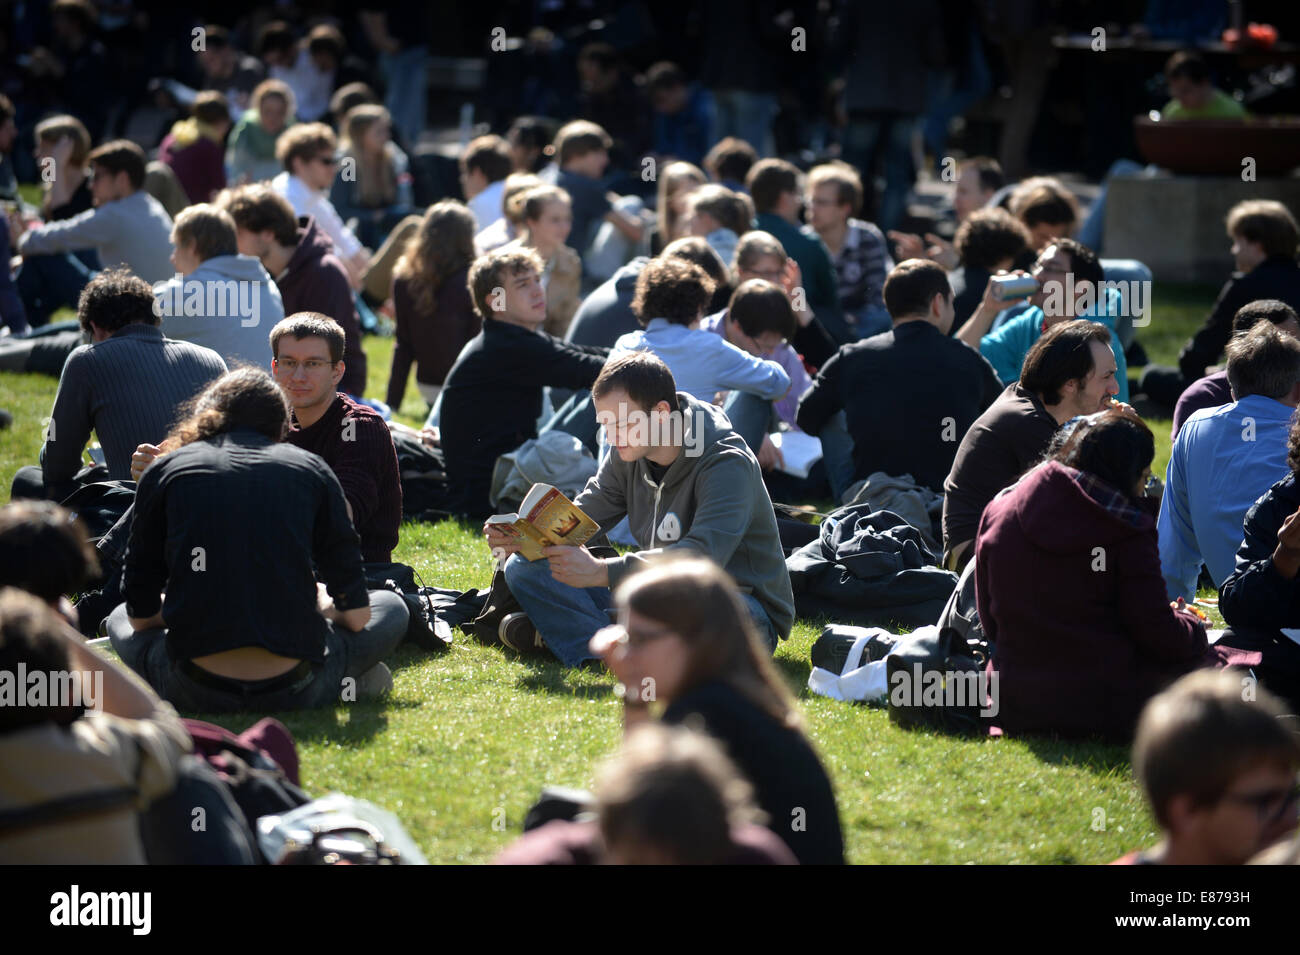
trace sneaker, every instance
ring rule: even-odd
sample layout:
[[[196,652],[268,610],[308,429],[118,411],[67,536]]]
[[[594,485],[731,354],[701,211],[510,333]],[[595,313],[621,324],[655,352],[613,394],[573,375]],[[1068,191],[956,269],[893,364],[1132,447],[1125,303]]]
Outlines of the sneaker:
[[[357,679],[356,692],[358,700],[369,699],[375,699],[388,695],[393,687],[393,679],[391,671],[382,661],[363,673]]]
[[[498,630],[498,638],[503,645],[521,654],[535,652],[545,649],[545,644],[525,612],[515,612],[505,616],[500,622]]]

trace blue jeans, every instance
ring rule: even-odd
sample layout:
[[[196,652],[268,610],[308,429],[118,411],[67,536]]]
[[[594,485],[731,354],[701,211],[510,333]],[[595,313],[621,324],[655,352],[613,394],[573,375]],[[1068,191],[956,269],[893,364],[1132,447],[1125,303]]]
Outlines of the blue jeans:
[[[756,457],[763,440],[770,431],[773,414],[773,403],[748,392],[732,391],[722,409],[730,421],[733,429],[743,437]]]
[[[588,648],[593,635],[611,622],[607,611],[613,606],[611,591],[606,587],[577,588],[556,581],[552,576],[548,560],[529,561],[515,553],[505,564],[506,580],[511,592],[524,610],[553,655],[566,667],[575,667],[589,659],[597,659]],[[779,637],[774,626],[759,601],[749,594],[740,594],[761,639],[772,653]]]
[[[15,283],[26,313],[26,318],[32,327],[45,326],[53,312],[62,307],[75,308],[82,289],[95,277],[99,268],[98,253],[94,250],[83,250],[75,253],[36,255],[25,259],[17,275]]]
[[[776,153],[772,127],[777,111],[777,100],[775,95],[770,93],[757,93],[736,89],[736,90],[712,90],[715,107],[715,120],[711,140],[715,143],[724,137],[733,136],[744,140],[754,147],[760,156],[769,156]]]
[[[409,609],[397,594],[384,590],[369,592],[371,619],[361,631],[350,632],[330,622],[323,664],[313,666],[313,678],[303,686],[278,690],[264,694],[227,692],[194,680],[169,656],[164,628],[135,631],[128,620],[125,603],[118,606],[104,622],[113,647],[127,666],[146,680],[162,698],[184,712],[220,712],[297,710],[332,705],[340,700],[343,677],[358,678],[399,646],[408,629]]]
[[[405,140],[404,145],[413,150],[426,124],[426,111],[428,76],[428,52],[424,46],[416,46],[394,54],[380,55],[379,65],[387,87],[385,105],[391,115],[394,127]]]
[[[830,417],[822,428],[819,436],[822,446],[823,463],[834,501],[838,504],[841,500],[844,493],[855,480],[855,470],[853,457],[854,441],[848,431],[845,413],[841,410]]]
[[[1108,188],[1110,178],[1118,176],[1132,177],[1139,175],[1151,175],[1157,168],[1153,166],[1147,168],[1131,160],[1121,159],[1115,161],[1105,175],[1101,188],[1077,234],[1077,239],[1100,256],[1104,237],[1105,214]]]
[[[905,212],[906,200],[915,179],[911,148],[911,137],[918,118],[909,114],[876,112],[868,113],[851,113],[844,135],[844,158],[857,167],[868,196],[872,195],[877,155],[883,157],[885,188],[876,217],[876,223],[883,231],[896,228]]]

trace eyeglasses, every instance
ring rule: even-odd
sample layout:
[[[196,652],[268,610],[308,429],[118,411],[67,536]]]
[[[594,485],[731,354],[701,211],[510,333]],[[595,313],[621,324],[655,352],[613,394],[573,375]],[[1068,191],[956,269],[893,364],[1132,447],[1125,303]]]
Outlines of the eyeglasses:
[[[308,374],[315,374],[327,367],[331,367],[337,362],[318,359],[310,359],[300,362],[293,359],[276,359],[274,363],[277,369],[291,375],[301,366]]]
[[[1228,793],[1222,798],[1238,804],[1253,807],[1260,823],[1270,822],[1279,818],[1300,801],[1300,784],[1294,784],[1290,787],[1266,790],[1261,792],[1241,794]]]
[[[624,625],[617,628],[623,632],[616,642],[629,649],[637,649],[655,640],[673,633],[672,628],[662,627],[651,630],[638,629],[630,632]]]
[[[328,166],[334,166],[338,164],[338,159],[332,155],[322,155],[315,157],[315,161],[316,161]]]

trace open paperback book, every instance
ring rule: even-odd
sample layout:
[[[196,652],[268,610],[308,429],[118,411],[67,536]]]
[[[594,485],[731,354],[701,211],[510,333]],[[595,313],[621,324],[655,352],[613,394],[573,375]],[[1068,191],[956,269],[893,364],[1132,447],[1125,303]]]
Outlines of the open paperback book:
[[[822,456],[822,447],[820,439],[800,431],[791,430],[772,433],[770,437],[773,444],[782,454],[783,463],[779,470],[800,478],[807,478],[813,466]]]
[[[520,541],[519,553],[529,561],[535,561],[543,558],[542,548],[549,546],[581,546],[598,533],[600,526],[574,505],[561,491],[548,484],[534,484],[524,499],[517,513],[494,515],[486,521],[498,530]]]

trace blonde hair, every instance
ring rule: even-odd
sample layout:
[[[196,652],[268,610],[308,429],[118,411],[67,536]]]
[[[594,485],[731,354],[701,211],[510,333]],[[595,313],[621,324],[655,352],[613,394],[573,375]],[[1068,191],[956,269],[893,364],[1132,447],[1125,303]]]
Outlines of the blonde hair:
[[[174,221],[172,234],[175,246],[179,247],[186,244],[193,244],[201,262],[218,256],[238,254],[236,226],[232,217],[227,211],[215,205],[204,203],[190,206],[180,211]]]
[[[670,163],[659,171],[659,177],[657,201],[659,234],[665,244],[679,237],[678,232],[678,215],[672,211],[672,201],[686,185],[690,185],[692,189],[703,185],[708,181],[705,173],[692,163],[678,161]]]

